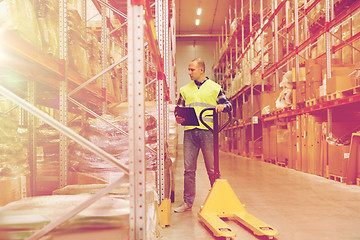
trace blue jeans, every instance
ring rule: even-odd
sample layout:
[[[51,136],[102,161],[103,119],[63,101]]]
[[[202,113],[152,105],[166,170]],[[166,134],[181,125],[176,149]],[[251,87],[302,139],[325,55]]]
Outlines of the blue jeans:
[[[188,206],[192,206],[195,198],[196,186],[195,182],[196,178],[197,160],[199,153],[200,148],[203,155],[206,168],[210,183],[211,187],[215,181],[214,176],[214,154],[213,137],[213,133],[208,130],[193,129],[184,131],[184,141],[183,145],[184,157],[184,201]]]

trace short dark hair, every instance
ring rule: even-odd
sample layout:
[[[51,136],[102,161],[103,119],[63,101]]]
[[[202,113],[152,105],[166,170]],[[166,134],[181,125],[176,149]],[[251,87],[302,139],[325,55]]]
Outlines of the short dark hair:
[[[204,70],[205,73],[205,62],[200,58],[196,58],[191,61],[192,62],[196,62],[197,66],[198,66]]]

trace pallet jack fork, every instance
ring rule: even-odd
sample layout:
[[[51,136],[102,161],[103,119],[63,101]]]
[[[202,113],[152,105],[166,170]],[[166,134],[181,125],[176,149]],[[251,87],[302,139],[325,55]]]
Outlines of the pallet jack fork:
[[[279,234],[277,230],[250,214],[245,209],[242,203],[240,202],[226,179],[220,179],[219,164],[219,156],[218,133],[226,127],[231,122],[231,114],[229,111],[229,119],[223,126],[219,128],[218,123],[218,114],[216,113],[214,108],[205,108],[200,114],[200,120],[207,128],[213,132],[214,138],[214,160],[215,182],[204,203],[201,207],[198,216],[199,220],[206,225],[215,237],[223,237],[227,239],[230,239],[236,236],[236,234],[229,225],[224,222],[221,218],[225,218],[231,220],[236,221],[248,228],[252,231],[254,235],[261,236],[266,236],[270,239],[272,239]],[[209,111],[213,110],[213,129],[203,121],[203,115],[205,111]]]

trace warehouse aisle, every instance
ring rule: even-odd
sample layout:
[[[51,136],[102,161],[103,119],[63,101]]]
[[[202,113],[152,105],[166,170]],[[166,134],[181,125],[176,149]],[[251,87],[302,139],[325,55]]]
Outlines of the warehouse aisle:
[[[280,234],[276,239],[285,240],[360,240],[360,186],[346,185],[320,177],[259,161],[224,153],[220,153],[220,170],[223,178],[227,179],[240,200],[245,206],[247,211],[277,229]],[[210,188],[207,177],[202,157],[199,160],[197,175],[197,194],[192,211],[181,213],[171,213],[171,226],[161,230],[161,239],[168,240],[190,240],[194,239],[201,240],[216,239],[197,221],[197,213],[206,198]],[[175,201],[172,205],[173,209],[182,202],[183,180],[183,164],[182,151],[180,148],[175,173]],[[242,240],[263,239],[254,236],[244,228],[230,221],[229,224],[237,234],[236,239]]]

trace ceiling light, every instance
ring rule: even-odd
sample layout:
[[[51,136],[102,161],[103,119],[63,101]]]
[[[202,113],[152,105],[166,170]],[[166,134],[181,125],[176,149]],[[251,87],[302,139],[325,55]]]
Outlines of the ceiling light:
[[[199,8],[197,10],[197,15],[201,15],[202,10],[203,9]]]
[[[198,26],[200,22],[200,19],[196,19],[195,24],[196,25]]]

